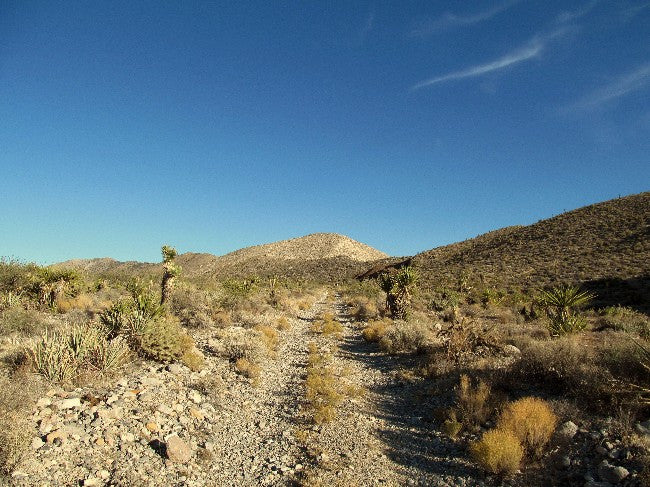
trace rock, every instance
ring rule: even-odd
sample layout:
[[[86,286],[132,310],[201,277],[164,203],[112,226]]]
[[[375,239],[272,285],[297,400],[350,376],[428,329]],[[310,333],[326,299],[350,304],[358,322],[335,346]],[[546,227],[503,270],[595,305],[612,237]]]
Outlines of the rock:
[[[46,397],[39,399],[36,404],[37,407],[40,408],[44,408],[50,406],[52,403],[51,399],[47,397]]]
[[[90,478],[85,479],[83,483],[83,486],[88,487],[96,487],[102,485],[102,483],[101,479],[93,477],[88,477]]]
[[[185,463],[189,462],[191,455],[191,451],[187,443],[180,438],[176,435],[173,435],[167,439],[166,448],[166,452],[167,458],[171,461],[175,463]]]
[[[147,422],[145,426],[148,431],[152,433],[154,433],[158,431],[159,430],[159,426],[154,422]]]
[[[200,404],[202,402],[202,398],[198,391],[192,390],[188,395],[190,400],[196,404]]]
[[[629,475],[629,471],[623,467],[610,465],[607,460],[603,460],[598,467],[598,474],[602,480],[610,483],[617,484],[624,479]]]
[[[606,448],[602,446],[597,446],[595,450],[599,455],[605,455],[607,454],[607,450]]]
[[[62,400],[57,402],[56,405],[60,410],[66,409],[77,408],[81,407],[81,402],[79,397],[74,397],[76,398],[71,398]]]
[[[556,435],[559,439],[567,441],[572,439],[578,433],[578,428],[576,424],[571,421],[568,421],[559,426],[559,427],[556,431]]]
[[[508,356],[516,356],[521,355],[521,353],[520,349],[513,345],[509,344],[506,344],[502,349],[503,352]]]
[[[104,480],[107,480],[110,476],[110,472],[107,470],[100,470],[98,473],[99,477]]]
[[[46,443],[39,437],[32,439],[31,445],[32,449],[37,450],[42,447],[42,446]]]

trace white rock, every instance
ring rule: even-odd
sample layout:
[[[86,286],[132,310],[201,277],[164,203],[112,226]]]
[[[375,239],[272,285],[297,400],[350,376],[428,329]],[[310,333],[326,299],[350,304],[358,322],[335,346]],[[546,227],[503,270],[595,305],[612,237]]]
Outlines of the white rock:
[[[79,397],[75,397],[73,398],[65,399],[60,401],[56,403],[56,406],[60,409],[66,409],[77,408],[81,407],[81,402]]]

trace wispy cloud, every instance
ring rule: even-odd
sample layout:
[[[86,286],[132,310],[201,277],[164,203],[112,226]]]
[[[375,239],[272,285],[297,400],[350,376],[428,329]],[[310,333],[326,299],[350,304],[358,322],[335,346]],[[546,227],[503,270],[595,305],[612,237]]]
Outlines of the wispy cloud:
[[[424,36],[452,28],[466,26],[476,24],[490,19],[501,12],[506,10],[518,2],[518,0],[507,0],[496,5],[490,9],[467,15],[460,15],[449,12],[447,12],[437,19],[426,22],[418,28],[414,29],[409,33],[413,36]]]
[[[536,36],[524,45],[493,61],[483,64],[473,66],[462,70],[453,72],[426,80],[416,84],[411,88],[414,90],[439,83],[455,80],[480,76],[487,73],[503,69],[508,67],[534,58],[540,55],[552,39],[565,33],[565,29],[558,29],[548,34]]]
[[[559,14],[555,20],[559,23],[566,23],[571,22],[580,18],[587,14],[598,4],[600,0],[591,0],[580,8],[575,10],[569,11],[564,11]]]
[[[620,76],[610,84],[601,87],[592,92],[577,103],[570,108],[587,109],[592,109],[625,96],[631,93],[642,89],[650,85],[650,62],[647,62]]]

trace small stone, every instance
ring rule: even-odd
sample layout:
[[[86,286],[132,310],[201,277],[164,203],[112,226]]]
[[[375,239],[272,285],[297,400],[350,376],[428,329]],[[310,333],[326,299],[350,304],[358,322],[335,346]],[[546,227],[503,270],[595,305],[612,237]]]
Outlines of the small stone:
[[[190,400],[196,404],[200,404],[202,402],[202,398],[198,391],[192,390],[189,394],[189,396]]]
[[[154,433],[158,431],[159,430],[159,426],[154,422],[147,422],[145,426],[148,431],[152,433]]]
[[[64,442],[67,438],[67,434],[62,429],[58,429],[46,435],[46,441],[51,444],[55,442],[56,439],[58,439],[62,442]]]
[[[179,413],[183,412],[184,408],[185,407],[181,404],[179,403],[175,403],[173,407],[174,410]]]
[[[597,446],[595,450],[598,454],[603,455],[607,454],[607,450],[606,448],[602,446]]]
[[[133,434],[129,432],[125,432],[120,435],[120,438],[123,443],[124,442],[129,442],[127,443],[133,442],[135,438],[134,434]]]
[[[102,446],[106,444],[105,440],[101,437],[99,437],[94,441],[95,445],[100,446]]]
[[[570,440],[578,433],[578,428],[576,424],[571,421],[567,421],[561,425],[556,431],[556,435],[559,439],[564,440]]]
[[[101,485],[102,483],[101,479],[93,477],[88,478],[83,481],[83,486],[88,487],[96,487]]]
[[[214,451],[214,443],[207,441],[204,444],[204,448],[208,451]]]
[[[197,409],[190,407],[189,411],[191,416],[200,421],[203,421],[205,417],[204,413],[201,411]]]
[[[81,402],[79,397],[75,397],[75,398],[64,399],[60,401],[57,402],[56,405],[60,410],[66,409],[77,408],[81,407]]]
[[[109,471],[104,469],[99,471],[98,474],[101,479],[106,480],[110,477],[110,473]]]
[[[173,435],[167,439],[166,448],[166,453],[169,460],[175,463],[188,463],[191,457],[191,452],[189,447],[186,442],[176,435]]]
[[[607,482],[611,483],[616,484],[623,480],[629,475],[629,471],[623,467],[610,465],[607,460],[603,460],[598,467],[598,473],[601,479]]]
[[[119,396],[115,394],[114,394],[110,396],[109,396],[106,401],[107,404],[110,405],[114,403],[119,400]]]
[[[40,437],[37,437],[32,440],[31,445],[32,449],[37,450],[42,447],[45,443]]]

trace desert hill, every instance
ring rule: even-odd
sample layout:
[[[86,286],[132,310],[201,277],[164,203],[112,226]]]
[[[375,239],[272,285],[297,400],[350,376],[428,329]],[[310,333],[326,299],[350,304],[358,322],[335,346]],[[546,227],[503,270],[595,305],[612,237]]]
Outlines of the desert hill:
[[[441,281],[456,282],[463,273],[473,281],[481,281],[487,285],[504,286],[536,287],[561,282],[592,285],[598,287],[625,284],[646,293],[650,276],[650,191],[584,207],[544,220],[532,225],[508,227],[488,233],[472,239],[423,252],[413,257],[413,264],[419,268],[425,282],[432,285]]]
[[[238,277],[274,275],[299,278],[334,280],[351,276],[361,271],[371,262],[388,257],[385,253],[345,236],[333,233],[316,233],[302,237],[266,244],[248,247],[220,256],[204,253],[186,253],[178,256],[177,261],[186,277]],[[161,272],[161,264],[130,262],[120,262],[110,258],[71,260],[56,265],[63,267],[72,267],[93,274],[105,273],[127,275],[141,275]]]

